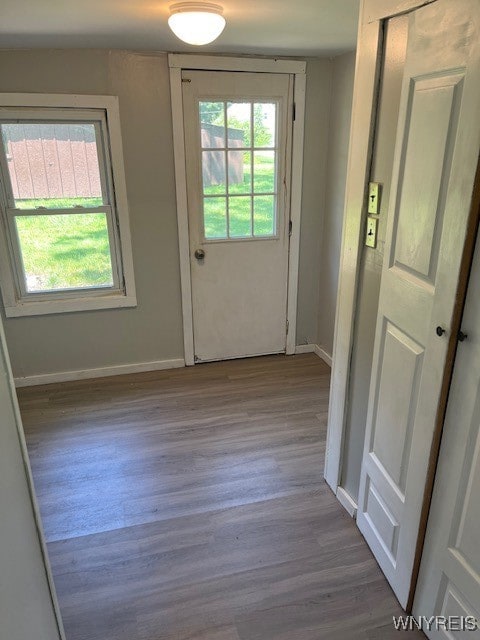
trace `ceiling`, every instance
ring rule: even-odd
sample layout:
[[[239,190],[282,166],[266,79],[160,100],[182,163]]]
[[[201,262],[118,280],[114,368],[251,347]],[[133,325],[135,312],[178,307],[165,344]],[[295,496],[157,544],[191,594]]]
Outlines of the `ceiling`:
[[[182,44],[169,30],[167,24],[169,8],[176,0],[1,0],[0,17],[0,48],[28,48],[32,47],[59,48],[112,48],[182,52],[189,51],[305,56],[329,56],[351,50],[355,47],[359,0],[214,0],[223,6],[228,25],[216,43],[200,48]]]

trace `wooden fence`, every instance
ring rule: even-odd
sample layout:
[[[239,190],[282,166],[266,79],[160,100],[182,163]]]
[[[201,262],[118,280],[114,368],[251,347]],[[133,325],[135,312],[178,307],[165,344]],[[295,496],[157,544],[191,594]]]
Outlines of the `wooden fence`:
[[[29,199],[101,197],[101,185],[94,125],[81,123],[77,124],[33,124],[6,124],[2,127],[6,149],[8,166],[15,199]]]
[[[205,187],[224,184],[226,180],[225,175],[225,154],[214,151],[204,151],[203,166],[203,182]],[[225,148],[225,128],[220,126],[208,123],[201,123],[201,141],[203,149]],[[243,151],[238,151],[234,150],[229,152],[228,172],[229,184],[239,184],[243,183],[244,177],[244,172]],[[244,146],[244,132],[239,129],[230,128],[226,129],[229,149],[237,149]]]
[[[17,123],[2,125],[8,165],[15,200],[34,199],[102,197],[99,165],[94,125],[85,123],[74,124],[42,123]],[[230,184],[242,183],[244,178],[243,151],[234,150],[243,146],[244,132],[238,129],[228,128],[226,132],[228,137],[229,157],[228,175]],[[207,152],[203,164],[204,185],[209,186],[225,183],[225,154]],[[225,128],[202,122],[201,129],[202,148],[224,147],[225,143],[224,138]]]

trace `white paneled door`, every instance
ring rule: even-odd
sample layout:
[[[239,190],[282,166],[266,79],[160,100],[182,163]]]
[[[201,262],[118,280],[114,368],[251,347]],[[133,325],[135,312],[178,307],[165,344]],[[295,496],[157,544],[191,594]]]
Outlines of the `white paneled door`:
[[[424,616],[460,617],[464,620],[450,619],[451,630],[440,627],[425,632],[432,639],[470,638],[476,640],[480,639],[480,630],[472,631],[472,619],[480,621],[480,295],[480,242],[477,241],[476,251],[462,325],[462,333],[467,336],[459,343],[444,430],[418,586],[414,606],[414,613],[417,617]],[[467,629],[462,636],[462,627]]]
[[[452,315],[480,142],[480,111],[479,0],[438,0],[411,13],[409,17],[409,34],[396,145],[393,179],[378,313],[365,446],[362,465],[358,515],[358,524],[402,605],[408,601],[426,476],[445,362]]]
[[[280,74],[228,72],[184,71],[182,77],[187,179],[195,361],[205,361],[283,352],[286,348],[291,136],[292,114],[292,87],[290,75]]]

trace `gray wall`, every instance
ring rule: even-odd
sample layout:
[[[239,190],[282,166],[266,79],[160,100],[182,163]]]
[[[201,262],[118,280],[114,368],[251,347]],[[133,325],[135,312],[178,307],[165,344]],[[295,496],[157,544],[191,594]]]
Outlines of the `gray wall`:
[[[17,427],[17,410],[15,393],[11,386],[5,342],[0,320],[0,541],[0,604],[1,638],[7,640],[58,640],[59,636],[37,532],[33,509],[29,493]]]
[[[322,241],[318,306],[318,319],[317,342],[328,354],[332,354],[341,245],[344,209],[350,127],[352,109],[353,87],[355,67],[355,51],[336,57],[332,63],[332,95],[329,128],[328,159],[326,193],[326,203]]]
[[[9,319],[4,321],[15,377],[183,357],[183,343],[171,117],[167,54],[147,54],[123,51],[83,50],[0,51],[0,71],[3,92],[32,92],[110,94],[119,96],[138,303],[138,308],[87,312]],[[325,186],[332,64],[329,60],[309,60],[307,67],[307,107],[303,219],[301,233],[298,320],[298,340],[316,341],[322,225],[325,201]]]
[[[383,184],[376,249],[364,247],[360,271],[349,394],[344,456],[341,485],[356,502],[358,497],[359,481],[365,434],[372,360],[386,229],[398,114],[407,40],[408,16],[400,16],[389,21],[386,34],[386,43],[376,138],[374,148],[371,180]]]
[[[180,286],[176,222],[171,116],[166,55],[147,55],[118,52],[78,50],[64,51],[0,51],[0,69],[3,91],[100,94],[119,95],[121,120],[138,300],[138,308],[9,319],[5,323],[14,374],[18,376],[181,357],[183,353]]]
[[[318,342],[318,318],[320,266],[322,258],[322,243],[324,220],[326,205],[326,179],[328,162],[328,144],[330,120],[332,77],[333,62],[325,60],[309,60],[307,66],[306,108],[303,187],[302,211],[297,322],[297,344],[313,344]]]

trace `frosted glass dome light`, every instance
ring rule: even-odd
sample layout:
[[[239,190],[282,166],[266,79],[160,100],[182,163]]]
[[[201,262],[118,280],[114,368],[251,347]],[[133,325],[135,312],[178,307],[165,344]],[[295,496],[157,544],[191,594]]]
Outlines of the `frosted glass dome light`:
[[[214,41],[222,32],[226,23],[221,6],[212,3],[194,2],[182,2],[172,5],[170,9],[171,14],[168,20],[169,26],[175,35],[184,42],[194,45],[205,45]]]

